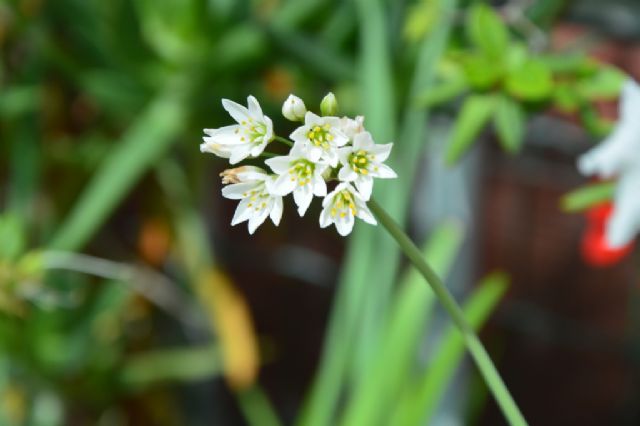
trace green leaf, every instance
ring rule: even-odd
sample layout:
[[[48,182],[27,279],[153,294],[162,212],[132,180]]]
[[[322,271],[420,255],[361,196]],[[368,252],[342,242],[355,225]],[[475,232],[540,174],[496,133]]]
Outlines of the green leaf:
[[[187,382],[201,380],[220,375],[222,371],[222,361],[218,347],[214,345],[201,347],[159,350],[130,357],[120,369],[119,378],[120,383],[128,390],[137,390],[161,382],[172,381]]]
[[[462,64],[465,75],[469,84],[476,89],[481,90],[486,90],[497,84],[502,77],[504,71],[500,63],[498,64],[487,57],[475,54],[471,54],[462,59]]]
[[[516,153],[520,151],[524,136],[526,121],[526,117],[521,105],[510,98],[506,96],[500,96],[497,101],[494,119],[494,123],[500,143],[504,150],[510,153]]]
[[[396,426],[427,424],[450,383],[456,370],[460,364],[464,355],[465,345],[461,335],[455,327],[450,326],[443,337],[432,359],[427,366],[426,371],[413,385],[406,388],[401,401],[392,417]],[[485,278],[471,297],[465,304],[464,313],[471,326],[475,329],[479,329],[499,302],[508,285],[508,277],[502,273],[493,273]]]
[[[26,237],[24,231],[24,224],[16,215],[11,214],[0,215],[0,260],[15,260],[26,249]]]
[[[494,12],[492,8],[481,3],[476,3],[469,11],[467,18],[467,24],[468,36],[471,42],[487,56],[493,59],[502,58],[506,53],[509,43],[509,36],[508,29],[498,15]]]
[[[169,147],[176,139],[184,124],[185,109],[182,104],[184,93],[169,91],[154,100],[125,134],[120,144],[115,146],[103,163],[93,176],[68,215],[65,221],[54,236],[50,247],[63,250],[77,250],[87,242],[140,177]]]
[[[585,98],[590,100],[603,99],[611,99],[615,98],[619,95],[625,80],[628,78],[624,73],[612,67],[602,66],[595,74],[588,78],[579,81],[576,85],[576,89],[579,94]]]
[[[573,213],[583,211],[593,206],[612,199],[615,191],[615,182],[601,182],[599,183],[591,184],[572,191],[561,198],[561,207],[563,211]]]
[[[411,376],[411,368],[434,302],[434,294],[418,271],[412,268],[405,277],[395,297],[385,324],[384,335],[375,351],[375,358],[367,371],[368,373],[355,389],[353,398],[346,408],[342,424],[347,425],[364,425],[375,424],[377,420],[381,421],[393,401],[390,396],[396,394]],[[447,276],[463,241],[463,232],[457,223],[446,223],[436,229],[423,250],[424,256],[441,277]]]
[[[550,70],[544,62],[538,59],[529,59],[513,71],[508,74],[505,84],[506,90],[514,97],[527,101],[537,101],[542,100],[552,94],[553,84],[552,75]]]
[[[447,164],[451,165],[455,163],[468,151],[475,139],[491,117],[495,108],[495,98],[490,95],[472,95],[467,98],[457,119],[448,146],[446,154],[446,160]]]

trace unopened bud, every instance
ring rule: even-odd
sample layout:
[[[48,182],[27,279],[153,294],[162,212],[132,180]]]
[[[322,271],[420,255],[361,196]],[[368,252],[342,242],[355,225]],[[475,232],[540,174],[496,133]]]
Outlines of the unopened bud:
[[[304,102],[300,98],[296,96],[291,94],[286,100],[283,104],[282,108],[282,112],[283,116],[289,120],[294,121],[303,121],[307,111]]]
[[[338,111],[338,104],[335,95],[330,92],[322,99],[320,106],[321,114],[324,116],[333,116],[337,115]]]

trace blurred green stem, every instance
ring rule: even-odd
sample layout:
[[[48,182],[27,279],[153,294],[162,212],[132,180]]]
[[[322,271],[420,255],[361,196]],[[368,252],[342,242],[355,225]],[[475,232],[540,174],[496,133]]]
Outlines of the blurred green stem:
[[[293,142],[283,137],[275,135],[274,138],[274,140],[282,143],[288,146],[289,147],[293,147]]]
[[[510,425],[515,426],[523,426],[528,424],[520,411],[477,335],[467,321],[462,310],[450,293],[442,281],[424,259],[421,252],[399,226],[375,200],[371,199],[368,204],[372,212],[395,240],[406,256],[425,279],[461,334],[468,349],[487,385],[495,397],[497,402]]]

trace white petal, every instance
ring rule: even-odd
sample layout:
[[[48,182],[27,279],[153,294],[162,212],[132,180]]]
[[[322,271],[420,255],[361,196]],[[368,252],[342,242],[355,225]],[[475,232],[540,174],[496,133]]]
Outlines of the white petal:
[[[377,164],[375,165],[374,166],[374,176],[385,179],[393,178],[397,178],[397,174],[388,166],[384,164]]]
[[[327,188],[326,183],[322,177],[321,174],[316,171],[316,174],[312,182],[313,184],[313,195],[320,197],[322,197],[326,196],[327,192]]]
[[[324,156],[323,154],[322,158],[327,161],[328,164],[332,167],[337,167],[338,163],[338,158],[336,150],[332,149],[330,149],[326,151],[323,151]]]
[[[262,142],[261,144],[253,146],[250,151],[251,155],[251,156],[255,157],[259,156],[263,152],[267,145],[267,143],[266,142]]]
[[[346,236],[351,233],[354,225],[354,218],[351,214],[347,214],[344,218],[338,217],[335,221],[336,228],[338,232],[341,236]]]
[[[328,206],[324,208],[323,209],[320,215],[319,222],[321,228],[325,228],[329,226],[333,223],[333,219],[330,214],[331,208],[332,207]]]
[[[247,206],[250,202],[249,199],[243,199],[239,204],[236,209],[233,217],[231,223],[232,226],[234,226],[249,219],[252,214],[252,207]]]
[[[313,198],[313,194],[309,184],[299,187],[293,192],[294,200],[298,208],[298,212],[300,216],[303,216],[308,208]]]
[[[226,186],[222,188],[222,193],[223,197],[230,199],[242,199],[247,197],[248,193],[256,188],[257,184],[255,182],[243,183],[231,184]]]
[[[393,146],[393,142],[388,144],[375,144],[368,150],[375,155],[375,162],[384,162],[389,156]]]
[[[283,202],[282,197],[277,196],[279,197],[274,197],[273,204],[269,215],[274,225],[278,226],[280,222],[283,212]]]
[[[638,113],[640,110],[640,85],[632,79],[628,79],[623,86],[621,93],[620,108],[619,107],[620,114],[620,118],[625,121],[636,121],[638,118]]]
[[[614,209],[613,213],[607,225],[606,232],[608,243],[615,248],[621,247],[632,241],[640,230],[640,163],[637,169],[622,176],[616,189]]]
[[[323,155],[323,151],[322,148],[315,146],[311,146],[309,149],[308,153],[308,157],[310,161],[316,162],[320,160],[321,156]]]
[[[373,187],[373,179],[369,176],[364,176],[360,175],[355,181],[355,184],[363,200],[369,200],[371,196]]]
[[[273,183],[270,189],[273,194],[277,195],[282,196],[286,195],[290,193],[296,188],[297,184],[297,179],[293,178],[291,174],[286,173],[279,176]]]
[[[251,116],[254,120],[262,121],[263,117],[263,113],[260,106],[258,102],[254,96],[250,95],[247,99],[248,110]]]
[[[377,224],[377,222],[371,211],[370,212],[369,208],[363,203],[358,206],[357,216],[364,221],[370,224],[375,225]]]
[[[233,101],[226,99],[222,99],[222,103],[225,110],[239,123],[244,122],[242,121],[247,121],[250,116],[248,109],[241,105]]]
[[[234,148],[231,152],[229,160],[230,165],[236,164],[241,161],[248,157],[250,153],[250,145],[241,145]]]
[[[368,132],[362,132],[355,135],[354,138],[353,145],[354,151],[362,150],[369,151],[374,144],[371,134]]]
[[[270,211],[265,207],[257,211],[254,210],[252,215],[249,220],[248,226],[249,234],[253,234],[257,228],[265,221]]]
[[[348,161],[349,157],[353,151],[352,147],[344,147],[342,148],[338,148],[337,152],[338,152],[339,161],[344,165],[349,165]]]
[[[338,179],[341,181],[348,182],[353,181],[357,179],[359,175],[354,171],[348,165],[344,165],[339,171],[338,175]]]
[[[236,170],[236,175],[241,182],[245,182],[254,181],[254,182],[261,181],[265,181],[268,177],[266,171],[259,167],[253,166],[242,166]]]
[[[271,169],[274,173],[280,174],[287,173],[291,166],[292,156],[280,156],[268,159],[265,162]]]
[[[304,143],[308,140],[307,135],[309,128],[309,127],[305,125],[297,128],[290,134],[290,139],[297,143]]]

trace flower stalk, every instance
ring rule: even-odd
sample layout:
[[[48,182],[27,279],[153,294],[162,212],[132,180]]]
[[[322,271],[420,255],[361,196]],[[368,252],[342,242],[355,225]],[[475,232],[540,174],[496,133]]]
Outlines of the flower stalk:
[[[400,227],[378,203],[373,198],[369,200],[369,209],[395,240],[400,248],[414,266],[425,279],[461,334],[465,344],[476,364],[488,387],[492,393],[509,424],[513,426],[526,426],[527,423],[502,379],[482,343],[467,321],[462,310],[439,277],[424,259],[421,252]]]

